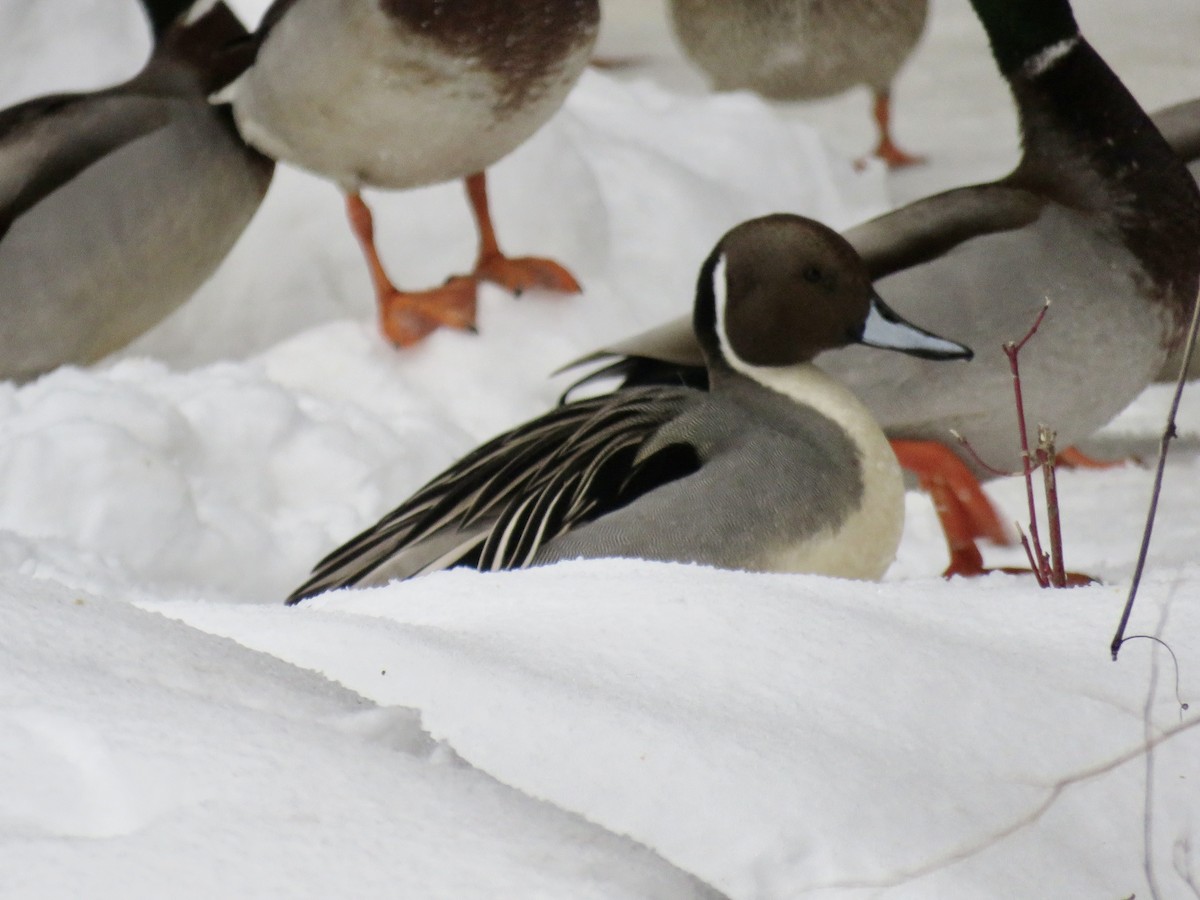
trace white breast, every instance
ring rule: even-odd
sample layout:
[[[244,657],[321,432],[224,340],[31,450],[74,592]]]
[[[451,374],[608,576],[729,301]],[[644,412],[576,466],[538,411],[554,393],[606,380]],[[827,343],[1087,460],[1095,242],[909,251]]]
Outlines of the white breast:
[[[751,367],[743,365],[734,365],[763,385],[814,409],[841,427],[859,451],[863,482],[862,502],[837,529],[809,538],[794,546],[777,550],[768,566],[772,571],[794,571],[875,580],[881,578],[895,558],[904,525],[904,486],[899,464],[883,432],[865,406],[846,388],[812,364],[781,368]]]

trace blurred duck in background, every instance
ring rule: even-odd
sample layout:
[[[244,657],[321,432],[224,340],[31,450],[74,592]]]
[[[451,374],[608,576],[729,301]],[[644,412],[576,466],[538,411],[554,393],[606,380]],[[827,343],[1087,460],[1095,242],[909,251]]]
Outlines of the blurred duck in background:
[[[1152,115],[1153,121],[1187,167],[1194,180],[1200,185],[1200,99],[1193,99],[1159,110]],[[1186,344],[1181,345],[1170,356],[1159,373],[1157,381],[1177,381],[1187,348]],[[1187,372],[1187,379],[1192,380],[1200,379],[1200,353],[1193,353]]]
[[[271,181],[274,164],[240,139],[228,107],[210,105],[207,97],[241,72],[251,57],[232,48],[247,32],[224,3],[145,2],[156,40],[152,56],[140,73],[128,82],[99,92],[41,96],[0,113],[0,378],[28,380],[64,364],[90,364],[123,347],[183,304],[220,264],[255,213]]]
[[[491,223],[484,170],[523,143],[557,111],[588,61],[599,26],[598,0],[459,0],[452,2],[369,0],[354,3],[323,0],[275,0],[255,33],[255,63],[223,94],[232,100],[237,122],[246,139],[273,158],[290,162],[337,183],[346,195],[349,220],[365,254],[376,293],[382,332],[397,346],[409,346],[439,327],[474,328],[477,284],[489,280],[517,293],[533,287],[572,294],[580,289],[574,277],[556,262],[538,258],[509,258],[501,252]],[[406,189],[464,178],[481,237],[474,271],[426,291],[401,291],[389,279],[375,246],[372,214],[359,193],[365,188]]]
[[[891,85],[924,31],[928,0],[670,0],[670,14],[676,35],[687,57],[706,74],[715,90],[752,90],[771,100],[796,101],[827,97],[863,84],[870,89],[879,137],[874,153],[891,168],[906,166],[923,161],[897,147],[891,131]]]

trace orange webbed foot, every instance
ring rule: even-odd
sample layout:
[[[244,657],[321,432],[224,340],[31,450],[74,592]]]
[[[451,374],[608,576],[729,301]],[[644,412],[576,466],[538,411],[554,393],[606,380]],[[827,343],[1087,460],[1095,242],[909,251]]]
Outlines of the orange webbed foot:
[[[1130,464],[1136,465],[1141,464],[1141,460],[1136,457],[1113,460],[1103,460],[1092,457],[1084,453],[1076,447],[1069,447],[1057,452],[1056,461],[1059,466],[1072,469],[1081,469],[1104,470],[1123,467]]]
[[[517,295],[529,289],[539,289],[568,294],[579,294],[582,288],[572,274],[560,264],[548,259],[533,257],[510,258],[501,254],[494,254],[481,259],[477,265],[474,274],[477,279],[494,283]]]
[[[893,170],[926,162],[924,158],[908,153],[897,146],[892,138],[890,94],[888,90],[878,90],[875,95],[874,114],[879,136],[879,142],[873,153],[875,157],[882,159],[889,168]]]
[[[439,327],[473,331],[475,327],[477,282],[472,276],[458,276],[450,279],[442,286],[425,291],[413,292],[395,290],[379,297],[380,328],[389,341],[400,347],[411,347]]]
[[[1061,586],[1066,588],[1083,587],[1100,584],[1100,580],[1085,573],[1066,571],[1064,575],[1064,582]],[[999,567],[1001,568],[983,570],[981,574],[989,574],[993,572],[1001,572],[1005,574],[1036,576],[1032,569],[1023,567]]]
[[[923,164],[927,161],[926,157],[908,153],[897,146],[889,140],[881,143],[874,152],[874,156],[884,161],[888,168],[892,170]]]

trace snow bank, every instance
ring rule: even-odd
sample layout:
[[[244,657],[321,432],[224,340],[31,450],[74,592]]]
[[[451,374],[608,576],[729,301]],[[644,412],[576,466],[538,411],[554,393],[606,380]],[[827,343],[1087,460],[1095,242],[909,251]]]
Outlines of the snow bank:
[[[115,600],[100,599],[11,575],[0,578],[0,630],[5,636],[3,703],[0,714],[0,883],[9,897],[209,898],[218,896],[361,897],[712,897],[716,895],[648,850],[540,801],[532,800],[463,763],[448,747],[430,739],[414,709],[376,706],[318,676]]]
[[[196,300],[117,360],[89,370],[60,370],[20,389],[0,384],[0,887],[17,897],[302,896],[703,897],[705,889],[676,865],[736,897],[1147,896],[1149,870],[1164,897],[1195,891],[1198,741],[1193,710],[1181,716],[1171,659],[1148,640],[1131,643],[1114,666],[1106,652],[1133,563],[1151,475],[1140,467],[1062,475],[1069,565],[1103,577],[1109,585],[1050,595],[1015,577],[943,584],[944,549],[927,498],[911,493],[901,556],[881,586],[612,561],[493,576],[452,573],[285,609],[278,604],[319,556],[380,515],[473,444],[547,407],[564,385],[546,374],[582,351],[689,309],[695,269],[717,236],[739,219],[784,208],[844,225],[913,195],[1001,173],[1017,149],[1010,109],[965,2],[938,0],[928,40],[899,87],[899,139],[933,158],[929,168],[887,179],[877,167],[857,174],[850,161],[868,142],[864,95],[789,111],[744,95],[706,97],[669,47],[657,5],[609,0],[606,52],[653,50],[647,78],[589,73],[559,118],[492,173],[496,219],[505,249],[560,257],[586,285],[577,299],[483,291],[479,337],[441,332],[415,351],[397,354],[375,334],[368,283],[333,187],[284,169],[244,239]],[[135,70],[147,45],[134,3],[13,0],[0,6],[0,100],[115,81]],[[1187,397],[1135,631],[1161,634],[1179,658],[1178,694],[1196,695],[1200,401]],[[1199,93],[1192,16],[1172,0],[1146,0],[1135,29],[1118,0],[1079,0],[1083,27],[1151,106]],[[460,187],[451,185],[374,200],[385,261],[400,284],[428,285],[471,263],[474,236]],[[1096,440],[1099,453],[1154,453],[1166,392],[1153,388]],[[1010,480],[989,486],[1009,516],[1023,520],[1023,486]],[[990,563],[1021,563],[1020,551],[986,548]],[[257,16],[265,0],[246,0],[238,9]]]

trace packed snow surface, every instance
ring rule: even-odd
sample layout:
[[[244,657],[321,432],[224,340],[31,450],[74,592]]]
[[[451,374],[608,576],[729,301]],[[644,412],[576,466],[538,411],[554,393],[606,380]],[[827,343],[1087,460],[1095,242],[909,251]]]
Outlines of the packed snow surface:
[[[944,548],[928,498],[912,491],[901,555],[881,585],[611,560],[492,575],[456,571],[371,590],[334,593],[292,609],[280,604],[319,556],[378,517],[476,443],[547,408],[566,384],[548,373],[592,347],[686,312],[697,267],[718,236],[743,218],[786,209],[843,226],[935,190],[1001,175],[1018,153],[1012,110],[967,0],[935,0],[929,32],[896,89],[898,139],[931,162],[895,175],[853,161],[872,142],[865,92],[789,109],[743,94],[710,96],[675,51],[657,2],[610,0],[599,52],[636,65],[587,73],[558,118],[492,172],[495,217],[505,249],[560,258],[586,286],[580,298],[483,290],[478,336],[439,332],[419,348],[399,354],[376,334],[369,282],[332,186],[283,166],[260,213],[222,268],[189,305],[122,355],[89,370],[60,369],[24,387],[0,383],[0,895],[25,898],[262,897],[1130,897],[1200,896],[1200,718],[1184,705],[1200,693],[1200,399],[1186,395],[1133,632],[1162,638],[1129,642],[1115,665],[1107,651],[1134,567],[1153,472],[1141,465],[1060,475],[1068,565],[1104,582],[1068,592],[1043,592],[1026,576],[943,582]],[[136,71],[148,42],[132,0],[7,0],[0,8],[0,104],[55,90],[96,87]],[[1200,94],[1200,12],[1176,0],[1077,0],[1082,27],[1149,109]],[[474,234],[460,185],[373,197],[384,260],[401,285],[428,286],[471,264]],[[1099,455],[1154,457],[1170,391],[1153,387],[1089,446]],[[988,485],[1007,517],[1025,522],[1024,485],[1011,478]],[[989,564],[1020,565],[1020,550],[986,547]],[[253,22],[266,2],[235,4]]]

